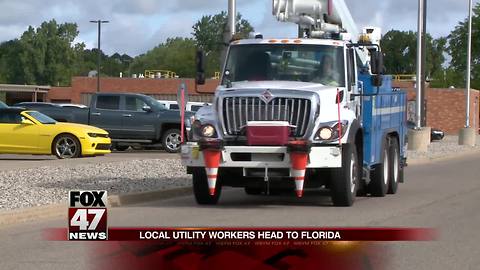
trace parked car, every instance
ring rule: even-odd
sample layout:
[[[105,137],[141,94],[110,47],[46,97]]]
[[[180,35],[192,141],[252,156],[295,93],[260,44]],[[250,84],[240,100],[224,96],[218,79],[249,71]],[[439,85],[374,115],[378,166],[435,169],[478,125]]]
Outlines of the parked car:
[[[111,141],[107,131],[91,126],[72,123],[61,123],[37,111],[29,111],[22,108],[5,108],[0,110],[0,153],[5,154],[29,154],[54,155],[61,159],[77,158],[83,156],[91,156],[102,155],[110,153]]]
[[[181,143],[180,134],[180,115],[178,111],[168,110],[153,98],[145,95],[135,94],[99,93],[92,96],[91,103],[89,108],[63,107],[57,104],[37,104],[25,103],[17,104],[30,109],[32,107],[58,121],[65,122],[81,123],[99,127],[108,131],[112,140],[113,145],[117,150],[122,151],[126,150],[130,146],[136,146],[138,145],[150,147],[162,146],[169,153],[179,152]],[[185,116],[187,122],[193,114],[188,112]]]
[[[188,102],[186,105],[186,111],[196,112],[201,108],[205,106],[208,106],[212,105],[208,103],[196,102]],[[159,103],[165,106],[166,109],[175,110],[179,110],[180,107],[176,101],[160,100],[158,100]]]
[[[8,106],[4,103],[0,101],[0,109],[3,108],[8,108]]]
[[[431,141],[438,141],[443,139],[445,135],[444,133],[445,132],[439,129],[433,128],[431,130]],[[417,126],[416,125],[415,123],[411,121],[407,121],[407,125],[408,129],[413,129]]]

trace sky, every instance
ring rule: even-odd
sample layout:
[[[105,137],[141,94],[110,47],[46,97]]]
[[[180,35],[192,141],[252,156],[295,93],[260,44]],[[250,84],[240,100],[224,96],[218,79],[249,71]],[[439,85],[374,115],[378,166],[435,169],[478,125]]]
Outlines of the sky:
[[[91,20],[108,20],[111,22],[102,26],[102,50],[109,54],[118,53],[125,53],[134,56],[144,53],[171,37],[179,36],[184,37],[191,37],[192,25],[204,15],[212,15],[227,9],[228,0],[68,0],[0,0],[0,42],[20,37],[23,32],[31,25],[37,27],[44,21],[55,19],[58,23],[73,22],[78,24],[80,33],[76,41],[85,43],[88,48],[97,47],[97,25],[89,22]],[[345,0],[358,26],[381,26],[384,33],[391,29],[404,30],[417,30],[418,0]],[[278,23],[272,15],[272,0],[237,0],[237,11],[254,26],[256,32],[261,32],[266,37],[294,37],[296,33],[296,25],[287,23]],[[459,22],[465,19],[468,14],[468,0],[428,0],[428,30],[434,37],[447,36]],[[480,0],[474,0],[475,4]]]

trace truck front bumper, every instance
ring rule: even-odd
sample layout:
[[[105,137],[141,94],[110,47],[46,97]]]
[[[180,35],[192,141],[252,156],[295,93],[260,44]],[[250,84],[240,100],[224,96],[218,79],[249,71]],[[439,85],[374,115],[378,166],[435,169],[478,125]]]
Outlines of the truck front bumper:
[[[220,163],[220,167],[233,168],[269,168],[276,169],[291,168],[290,156],[287,151],[287,147],[281,146],[277,147],[257,146],[226,146],[222,152],[222,158]],[[342,160],[341,149],[336,146],[319,146],[317,147],[312,147],[309,157],[307,168],[340,168],[342,165]],[[198,144],[194,142],[190,142],[182,146],[181,153],[182,164],[187,167],[204,167],[205,165],[203,157]]]

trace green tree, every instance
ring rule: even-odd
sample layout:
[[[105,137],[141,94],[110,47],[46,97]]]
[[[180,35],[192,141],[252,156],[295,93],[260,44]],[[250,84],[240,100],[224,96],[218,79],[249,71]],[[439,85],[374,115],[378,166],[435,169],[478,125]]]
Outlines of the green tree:
[[[43,23],[36,29],[30,26],[23,34],[20,39],[21,51],[18,57],[23,68],[24,78],[24,83],[31,84],[68,85],[72,76],[76,73],[76,69],[79,65],[79,57],[84,48],[84,44],[74,44],[74,40],[78,35],[77,24],[71,23],[57,24],[55,20]]]
[[[194,36],[197,46],[205,51],[207,58],[206,68],[207,70],[207,76],[212,76],[215,72],[220,70],[221,66],[221,58],[222,52],[228,44],[225,44],[224,35],[228,21],[227,13],[223,11],[220,14],[204,16],[193,26],[193,31],[192,35]],[[236,38],[247,38],[249,34],[255,30],[248,21],[242,18],[241,14],[237,14],[237,23],[236,28],[238,32]]]
[[[23,68],[21,64],[18,60],[18,56],[22,51],[21,45],[18,39],[14,39],[0,44],[0,83],[19,84],[26,82],[23,73]]]
[[[416,32],[410,31],[403,31],[391,30],[384,35],[381,42],[382,50],[385,54],[385,65],[388,73],[393,74],[416,74],[417,41],[417,37]],[[431,35],[427,33],[426,44],[427,49],[426,62],[426,72],[427,76],[434,79],[443,77],[444,70],[443,65],[445,61],[446,44],[447,42],[446,38],[433,39]]]
[[[453,80],[451,85],[458,87],[465,87],[466,83],[467,50],[468,32],[468,18],[458,24],[448,37],[448,52],[451,57],[450,67],[453,73],[455,73],[452,77]],[[478,36],[480,33],[480,3],[475,5],[473,12],[472,27],[472,67],[471,80],[472,88],[480,89],[480,65],[477,64],[480,63],[480,40]]]
[[[178,37],[176,38],[171,38],[146,53],[135,58],[130,66],[130,74],[144,73],[145,70],[169,70],[174,72],[181,77],[195,77],[195,52],[196,48],[195,41],[190,38],[182,38]]]

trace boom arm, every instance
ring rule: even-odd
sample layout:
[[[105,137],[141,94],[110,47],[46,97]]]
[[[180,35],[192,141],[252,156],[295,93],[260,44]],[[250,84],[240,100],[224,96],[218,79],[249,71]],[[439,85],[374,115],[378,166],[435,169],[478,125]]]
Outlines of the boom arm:
[[[352,42],[357,43],[360,33],[354,20],[344,0],[273,0],[273,14],[280,22],[292,22],[297,24],[303,29],[308,30],[308,37],[321,37],[327,34],[338,34],[342,32],[350,33]],[[366,64],[368,57],[366,52],[361,49],[356,49],[363,64]]]

